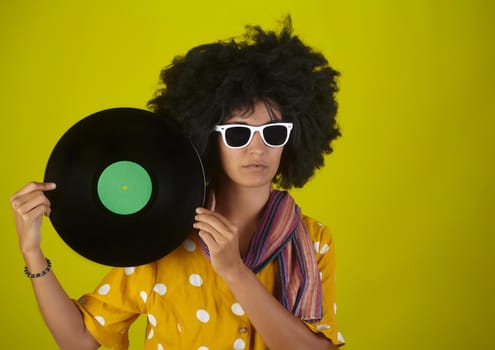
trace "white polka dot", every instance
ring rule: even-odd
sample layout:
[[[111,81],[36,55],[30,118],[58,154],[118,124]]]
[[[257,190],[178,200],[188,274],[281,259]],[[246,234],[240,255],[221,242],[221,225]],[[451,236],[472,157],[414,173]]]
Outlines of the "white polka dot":
[[[337,306],[335,302],[334,304],[334,312],[336,315],[337,311]]]
[[[196,287],[198,287],[202,285],[203,283],[203,281],[200,275],[196,274],[191,274],[189,278],[189,280],[190,284]]]
[[[100,286],[98,290],[98,294],[103,295],[107,295],[109,293],[110,289],[110,285],[109,284],[105,284],[101,286]]]
[[[95,320],[103,326],[105,325],[105,319],[101,316],[94,316]]]
[[[328,252],[329,248],[329,245],[328,244],[324,244],[320,250],[320,254],[326,254],[324,253]]]
[[[154,315],[150,314],[148,314],[148,320],[150,323],[151,324],[152,324],[155,328],[157,324],[156,317],[155,319]]]
[[[201,346],[197,349],[200,350],[209,350],[208,347],[204,346]]]
[[[318,241],[316,242],[314,242],[314,247],[316,252],[320,251],[319,250],[320,242]]]
[[[237,339],[236,339],[233,345],[233,349],[237,350],[241,350],[245,348],[245,344],[244,340],[243,340],[239,338]]]
[[[323,279],[323,275],[322,272],[319,272],[320,281],[321,280]]]
[[[154,330],[152,327],[148,335],[148,339],[152,339],[154,335]]]
[[[147,293],[145,291],[141,291],[140,294],[140,296],[144,303],[148,302],[147,301],[147,297],[148,299]]]
[[[321,331],[331,328],[331,326],[327,324],[322,324],[317,326],[317,330]]]
[[[244,313],[245,313],[243,309],[239,303],[235,303],[231,305],[231,310],[235,315],[240,316],[244,315]]]
[[[155,285],[153,288],[153,292],[154,291],[160,295],[162,296],[166,294],[167,290],[167,288],[164,284],[160,283],[156,284]]]
[[[186,239],[182,244],[185,250],[189,252],[193,252],[196,248],[196,246],[195,242],[189,239]]]
[[[179,333],[182,333],[182,329],[180,323],[177,323],[177,328]]]
[[[124,271],[126,275],[130,275],[134,273],[135,271],[135,267],[126,267],[124,270]]]
[[[163,345],[159,343],[157,347],[157,350],[164,350],[164,349]]]
[[[338,332],[337,337],[338,341],[343,342],[345,342],[344,338],[340,332]]]
[[[209,321],[210,317],[209,313],[205,310],[204,310],[201,309],[196,312],[196,316],[200,322],[207,323]]]

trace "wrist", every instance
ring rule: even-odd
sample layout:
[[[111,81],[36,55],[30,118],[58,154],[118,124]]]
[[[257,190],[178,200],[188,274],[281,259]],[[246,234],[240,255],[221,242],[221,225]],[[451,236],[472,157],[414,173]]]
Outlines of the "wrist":
[[[242,260],[240,260],[238,264],[233,265],[229,270],[228,272],[224,273],[222,277],[225,282],[229,285],[231,286],[236,284],[240,281],[241,282],[246,279],[245,278],[246,274],[251,273],[252,273],[250,269],[244,264]]]
[[[25,257],[38,256],[41,252],[41,248],[39,242],[38,243],[30,242],[24,242],[20,240],[19,241],[19,247],[22,254]]]
[[[29,270],[30,271],[37,271],[41,268],[42,271],[46,266],[46,259],[41,249],[37,248],[39,249],[27,250],[29,251],[23,251],[22,253],[26,266]]]
[[[44,276],[51,271],[51,266],[52,268],[51,261],[47,258],[45,258],[47,266],[46,267],[43,271],[36,272],[34,273],[30,271],[29,270],[27,266],[24,267],[24,272],[25,276],[31,279],[35,278],[39,278]]]

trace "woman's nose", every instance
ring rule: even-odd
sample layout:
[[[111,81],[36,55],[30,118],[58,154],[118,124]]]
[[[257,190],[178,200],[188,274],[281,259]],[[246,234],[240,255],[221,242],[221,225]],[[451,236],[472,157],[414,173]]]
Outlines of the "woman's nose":
[[[253,151],[259,150],[264,151],[266,148],[267,147],[264,142],[259,131],[256,131],[253,136],[253,138],[251,142],[248,146],[252,152]]]

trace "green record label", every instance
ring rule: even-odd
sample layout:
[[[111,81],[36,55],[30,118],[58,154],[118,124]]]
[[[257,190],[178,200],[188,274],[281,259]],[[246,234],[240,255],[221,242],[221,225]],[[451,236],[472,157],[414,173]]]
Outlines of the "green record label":
[[[146,206],[150,199],[152,192],[152,181],[147,171],[140,165],[131,161],[118,161],[107,166],[103,171],[98,179],[97,188],[98,197],[106,209],[116,214],[123,215],[128,215],[136,213]]]

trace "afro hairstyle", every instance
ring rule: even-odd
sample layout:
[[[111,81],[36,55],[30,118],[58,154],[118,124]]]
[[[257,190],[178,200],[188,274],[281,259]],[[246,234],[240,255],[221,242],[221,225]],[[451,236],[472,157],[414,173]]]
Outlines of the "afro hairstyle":
[[[284,20],[281,32],[265,31],[258,26],[246,26],[246,33],[238,38],[201,45],[193,48],[184,55],[175,57],[171,65],[164,68],[160,75],[162,86],[148,103],[150,109],[177,125],[189,138],[199,153],[204,165],[208,185],[212,187],[222,170],[218,158],[217,132],[213,132],[215,125],[220,124],[235,111],[252,111],[256,102],[261,101],[280,112],[284,121],[293,123],[292,134],[283,151],[279,169],[273,181],[280,188],[302,187],[324,163],[324,155],[332,152],[331,142],[341,135],[336,121],[337,105],[335,95],[338,90],[337,81],[339,73],[330,67],[325,57],[308,46],[293,34],[291,19],[288,15]]]

